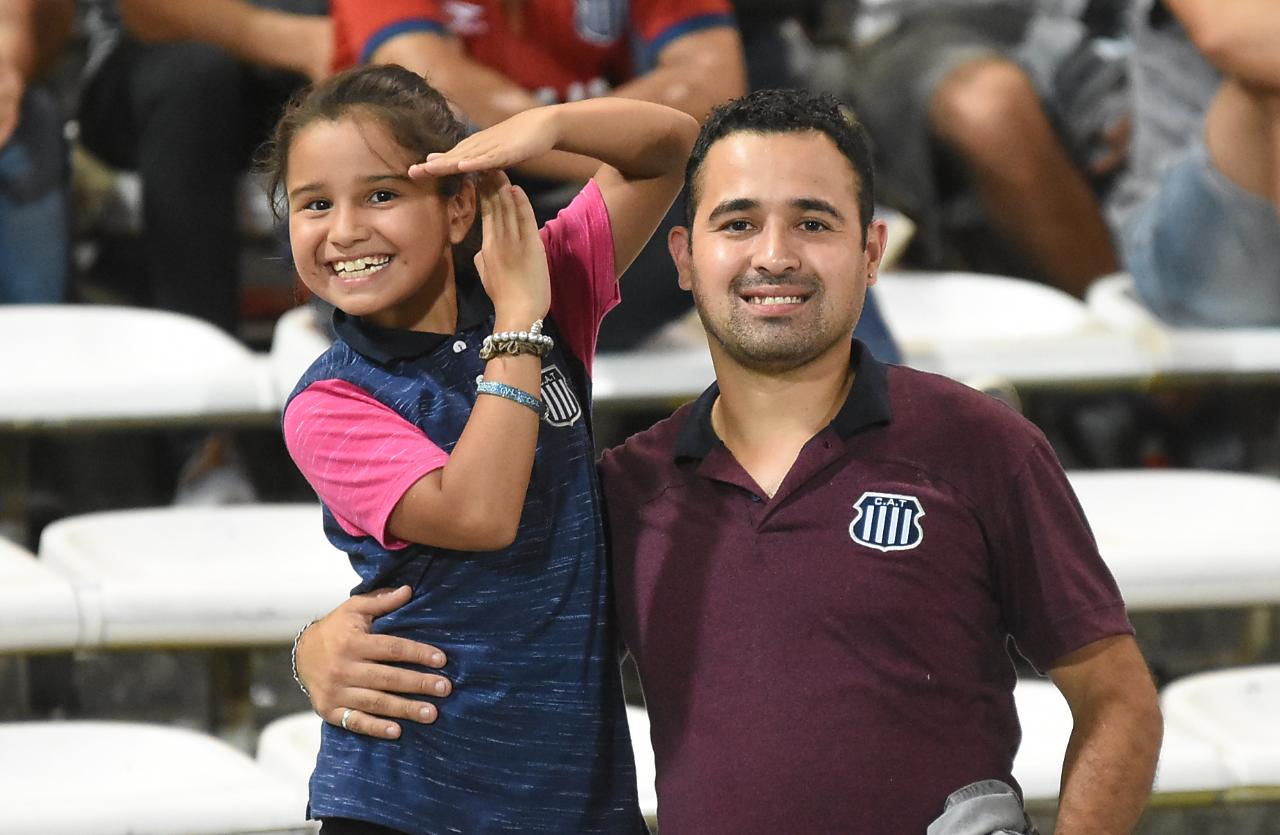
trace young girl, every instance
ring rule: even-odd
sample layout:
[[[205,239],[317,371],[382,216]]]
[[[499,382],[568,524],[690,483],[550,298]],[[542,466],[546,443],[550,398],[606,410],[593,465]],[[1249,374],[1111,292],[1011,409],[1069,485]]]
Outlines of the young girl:
[[[599,320],[617,300],[616,279],[637,253],[680,188],[682,167],[697,130],[693,119],[668,108],[631,100],[601,99],[529,110],[467,139],[443,98],[415,74],[393,65],[340,73],[294,101],[282,116],[272,145],[275,182],[285,189],[293,258],[304,284],[335,307],[336,344],[303,376],[285,408],[284,431],[290,454],[323,501],[325,529],[362,578],[354,592],[409,584],[413,600],[374,624],[378,632],[430,639],[448,654],[453,694],[434,726],[408,726],[399,739],[372,739],[345,730],[351,709],[329,717],[311,784],[310,815],[323,820],[323,832],[643,832],[615,654],[588,409],[591,365]],[[573,152],[604,162],[576,199],[539,232],[528,199],[497,170],[551,153]],[[472,270],[465,248],[478,204],[484,238]]]

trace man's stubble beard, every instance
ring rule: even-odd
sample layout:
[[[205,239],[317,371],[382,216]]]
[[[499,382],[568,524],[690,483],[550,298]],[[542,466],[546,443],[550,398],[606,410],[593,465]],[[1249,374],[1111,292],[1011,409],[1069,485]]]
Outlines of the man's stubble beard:
[[[784,373],[803,366],[822,355],[834,345],[850,338],[857,317],[852,317],[846,328],[829,328],[823,283],[814,277],[789,278],[787,284],[799,284],[812,292],[804,305],[811,308],[800,322],[793,317],[765,320],[751,318],[737,303],[741,292],[748,288],[770,282],[749,277],[737,278],[729,287],[730,315],[723,325],[711,321],[705,311],[711,309],[701,291],[695,268],[692,276],[696,309],[708,338],[716,343],[735,363],[751,371],[770,374]]]

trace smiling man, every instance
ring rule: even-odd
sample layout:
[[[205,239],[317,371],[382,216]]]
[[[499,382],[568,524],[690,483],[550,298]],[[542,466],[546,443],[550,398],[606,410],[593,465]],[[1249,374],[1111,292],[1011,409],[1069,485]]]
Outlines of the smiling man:
[[[692,292],[707,332],[718,381],[697,400],[604,456],[601,463],[613,557],[613,581],[622,639],[638,663],[652,725],[661,833],[863,832],[942,835],[1034,831],[1024,816],[1011,772],[1020,737],[1009,642],[1059,686],[1076,718],[1062,785],[1057,835],[1131,833],[1148,796],[1161,735],[1157,698],[1118,594],[1055,455],[1043,435],[1009,407],[948,379],[878,362],[851,334],[884,252],[886,225],[872,218],[874,176],[863,130],[834,100],[795,91],[761,91],[719,108],[705,125],[687,167],[690,218],[668,241],[683,287]],[[298,665],[323,716],[341,699],[359,710],[357,730],[389,736],[392,725],[371,715],[417,719],[424,703],[380,692],[431,693],[436,676],[367,661],[395,660],[433,666],[434,649],[366,634],[368,619],[398,601],[395,594],[354,600],[309,630],[298,648]]]

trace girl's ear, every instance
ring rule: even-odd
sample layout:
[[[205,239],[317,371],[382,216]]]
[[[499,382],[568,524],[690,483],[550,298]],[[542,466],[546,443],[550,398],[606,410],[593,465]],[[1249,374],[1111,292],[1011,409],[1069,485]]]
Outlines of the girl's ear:
[[[458,193],[448,199],[446,209],[448,216],[448,231],[451,244],[456,245],[462,242],[466,237],[474,222],[476,214],[476,190],[474,177],[463,177]]]

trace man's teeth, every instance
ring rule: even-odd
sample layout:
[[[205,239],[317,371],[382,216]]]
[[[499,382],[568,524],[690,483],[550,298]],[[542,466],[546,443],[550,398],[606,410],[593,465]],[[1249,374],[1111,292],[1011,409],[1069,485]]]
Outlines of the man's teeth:
[[[758,297],[748,297],[748,303],[762,305],[797,304],[803,302],[803,297],[797,296],[758,296]]]
[[[376,272],[390,262],[390,256],[382,256],[364,257],[351,260],[334,262],[333,268],[340,276],[353,278],[366,276]]]

